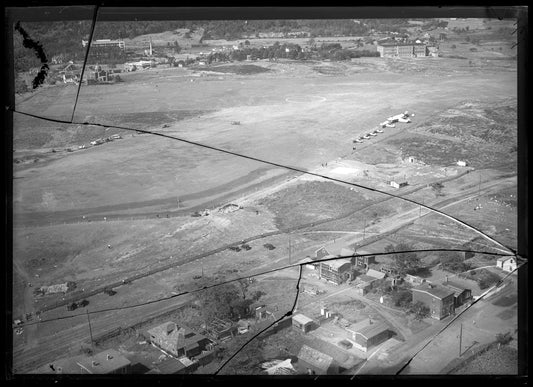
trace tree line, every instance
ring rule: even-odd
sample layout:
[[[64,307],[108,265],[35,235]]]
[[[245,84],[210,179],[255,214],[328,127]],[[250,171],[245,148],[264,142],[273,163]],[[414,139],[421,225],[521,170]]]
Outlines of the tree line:
[[[292,32],[306,32],[310,37],[329,36],[352,36],[365,35],[371,30],[380,31],[393,30],[404,27],[407,23],[405,19],[394,19],[380,20],[376,19],[354,20],[255,20],[245,21],[241,20],[223,21],[216,20],[206,21],[141,21],[119,22],[98,22],[94,32],[93,39],[118,39],[133,38],[140,35],[170,31],[183,28],[193,31],[204,28],[202,39],[226,39],[231,40],[240,39],[246,36],[253,36],[258,37],[260,33],[269,33],[274,32],[288,34]],[[62,54],[74,61],[83,59],[85,52],[81,44],[81,39],[88,39],[91,29],[91,20],[82,21],[38,22],[22,23],[25,29],[33,40],[40,42],[43,46],[49,61],[54,56]],[[14,30],[14,54],[16,71],[26,71],[33,67],[37,67],[41,64],[31,51],[22,46],[22,37]],[[338,57],[345,55],[337,52]]]
[[[213,52],[206,56],[206,60],[208,64],[215,62],[244,61],[249,58],[253,60],[260,59],[267,59],[271,60],[280,59],[303,60],[322,60],[327,59],[336,61],[349,60],[352,58],[367,57],[376,57],[380,55],[377,51],[365,50],[354,50],[344,49],[339,43],[325,43],[318,47],[314,46],[307,50],[303,50],[301,46],[297,44],[287,43],[281,44],[277,41],[273,45],[266,47],[250,47],[245,44],[240,46],[240,48],[229,52]]]

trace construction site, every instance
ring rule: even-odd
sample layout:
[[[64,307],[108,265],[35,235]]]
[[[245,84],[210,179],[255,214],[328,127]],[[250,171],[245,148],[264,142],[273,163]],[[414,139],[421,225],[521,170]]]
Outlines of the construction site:
[[[421,352],[429,361],[412,360],[406,374],[439,374],[444,368],[463,373],[458,358],[479,348],[489,357],[498,333],[512,338],[506,348],[516,348],[517,318],[515,262],[496,262],[517,247],[517,59],[510,54],[497,60],[481,59],[482,44],[471,60],[448,57],[452,40],[440,45],[443,55],[411,58],[373,57],[347,61],[256,60],[253,64],[213,64],[200,67],[156,66],[120,72],[120,82],[112,82],[97,66],[81,86],[76,106],[76,87],[54,84],[17,97],[17,110],[33,115],[15,114],[13,136],[13,315],[17,332],[13,337],[13,373],[49,373],[49,364],[70,356],[75,360],[59,367],[98,373],[94,362],[110,363],[111,373],[284,374],[393,374],[448,322],[449,328]],[[414,300],[422,286],[445,288],[454,307],[451,313],[412,310],[413,302],[398,301],[402,291]],[[405,245],[416,251],[417,266],[397,273],[400,258],[380,253]],[[450,264],[452,254],[440,254],[437,249],[466,250],[478,251],[471,256],[459,255],[466,271]],[[503,279],[506,283],[469,309],[465,306]],[[35,118],[67,119],[75,107],[74,124],[61,124]],[[137,38],[138,49],[167,35]],[[455,350],[459,328],[465,340],[459,354]],[[265,71],[245,71],[246,65],[259,67]],[[126,50],[137,40],[124,39]]]

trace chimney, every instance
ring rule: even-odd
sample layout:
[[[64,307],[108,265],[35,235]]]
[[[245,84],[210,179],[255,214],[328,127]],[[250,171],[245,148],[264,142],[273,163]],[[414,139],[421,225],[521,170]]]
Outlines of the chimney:
[[[109,360],[113,359],[113,356],[112,355],[108,353],[107,356],[107,360]]]
[[[446,275],[445,279],[446,277],[446,284],[448,284],[448,275]]]
[[[92,362],[92,366],[95,367],[99,365],[99,363],[97,361],[93,360]]]

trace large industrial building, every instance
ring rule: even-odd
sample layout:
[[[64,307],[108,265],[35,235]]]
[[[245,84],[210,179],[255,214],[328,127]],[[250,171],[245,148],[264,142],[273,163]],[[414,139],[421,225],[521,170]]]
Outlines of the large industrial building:
[[[121,40],[99,39],[101,40],[96,40],[92,41],[91,46],[92,49],[97,48],[119,48],[123,50],[125,49],[125,44],[123,40],[122,40]],[[82,47],[86,47],[88,43],[88,41],[86,40],[82,40]]]
[[[426,45],[421,43],[383,43],[377,45],[377,50],[380,54],[380,57],[423,57],[427,56],[427,52]]]

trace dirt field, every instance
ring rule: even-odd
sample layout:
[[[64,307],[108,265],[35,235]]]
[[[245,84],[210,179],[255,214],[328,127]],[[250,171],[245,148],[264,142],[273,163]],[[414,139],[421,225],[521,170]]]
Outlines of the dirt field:
[[[14,258],[18,265],[15,277],[14,298],[18,313],[61,299],[62,295],[33,302],[23,284],[30,278],[36,287],[75,280],[79,289],[91,289],[173,261],[178,266],[119,288],[114,297],[101,294],[89,298],[91,309],[126,305],[171,294],[180,289],[195,286],[192,277],[202,273],[229,277],[288,263],[288,236],[280,234],[250,241],[251,250],[235,252],[228,250],[180,266],[189,257],[243,239],[307,221],[336,216],[365,207],[362,213],[304,231],[334,231],[328,235],[307,237],[304,232],[291,235],[293,261],[312,254],[324,240],[335,239],[340,232],[358,232],[344,237],[346,242],[359,241],[362,229],[371,237],[417,219],[419,208],[396,199],[366,207],[384,195],[304,178],[269,192],[269,187],[295,176],[272,166],[157,137],[121,131],[124,138],[95,147],[67,153],[65,149],[120,131],[80,125],[67,127],[45,124],[17,116],[14,130],[16,157],[32,161],[28,164],[16,164],[14,186]],[[417,154],[426,164],[406,165],[401,159],[415,150],[400,147],[422,131],[441,149],[450,126],[463,126],[463,121],[440,122],[436,115],[475,99],[476,105],[456,115],[464,118],[483,111],[483,120],[493,126],[483,139],[499,133],[505,136],[479,150],[491,155],[491,159],[478,159],[496,168],[509,160],[503,151],[493,152],[503,140],[507,149],[513,146],[510,101],[516,95],[516,73],[496,67],[481,71],[465,66],[457,68],[458,59],[429,58],[411,63],[367,58],[347,63],[254,62],[269,71],[245,75],[237,68],[222,75],[201,71],[169,68],[126,74],[122,84],[82,87],[76,114],[78,120],[127,124],[136,128],[147,128],[240,153],[327,174],[396,193],[385,181],[408,175],[410,197],[446,207],[450,214],[459,214],[510,244],[517,231],[512,226],[516,211],[512,205],[513,185],[497,172],[483,170],[483,188],[494,185],[484,198],[482,215],[471,202],[457,202],[458,197],[474,195],[480,179],[474,172],[444,184],[444,197],[438,197],[425,183],[456,177],[461,173],[449,164],[463,153],[463,147],[449,147],[449,154],[429,159]],[[48,87],[16,105],[23,111],[64,119],[70,118],[75,87]],[[388,116],[407,110],[417,113],[411,124],[390,129],[352,151],[352,139],[368,132]],[[414,223],[411,236],[418,246],[432,246],[442,227],[431,214]],[[64,324],[49,323],[39,334],[18,337],[17,347],[37,348],[39,341],[51,347],[62,338],[53,336]],[[235,201],[245,202],[244,209],[228,214],[214,213],[206,217],[190,218],[192,209]],[[81,320],[66,334],[74,344],[86,337],[85,321]],[[94,318],[100,330],[122,314],[118,312]],[[445,230],[462,241],[461,230],[447,223]],[[46,313],[56,318],[66,313],[64,308]],[[16,364],[24,369],[24,355],[17,355]],[[271,291],[269,302],[274,303],[281,295]],[[277,249],[268,251],[263,244],[272,243]],[[383,249],[383,241],[369,249]],[[143,215],[145,219],[130,219],[134,215]],[[243,195],[255,198],[247,202]]]

